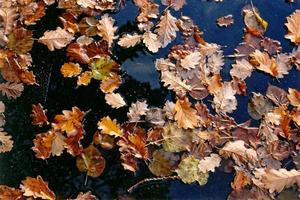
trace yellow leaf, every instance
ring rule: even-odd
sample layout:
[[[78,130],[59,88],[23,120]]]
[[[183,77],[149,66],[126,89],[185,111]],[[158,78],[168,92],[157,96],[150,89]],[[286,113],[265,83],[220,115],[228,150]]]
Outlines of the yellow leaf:
[[[103,117],[98,123],[98,129],[101,129],[103,134],[106,134],[114,136],[119,137],[123,135],[123,133],[116,121],[117,120],[111,120],[109,116],[105,117]]]
[[[73,77],[78,76],[81,72],[82,69],[81,68],[79,64],[77,63],[67,63],[63,64],[60,70],[61,72],[64,77]]]
[[[198,126],[198,116],[196,115],[197,111],[193,108],[191,107],[191,103],[189,102],[187,98],[183,99],[185,100],[180,100],[178,99],[175,105],[175,120],[177,121],[178,125],[179,128],[183,128],[186,129],[190,128],[194,128]]]

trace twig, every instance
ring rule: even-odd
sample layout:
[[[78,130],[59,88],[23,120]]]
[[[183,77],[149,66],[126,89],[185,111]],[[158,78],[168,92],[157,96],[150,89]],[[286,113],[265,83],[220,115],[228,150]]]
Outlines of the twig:
[[[138,182],[132,186],[127,190],[130,194],[131,193],[142,184],[143,184],[155,181],[163,181],[167,180],[172,179],[172,180],[180,178],[177,176],[167,176],[165,177],[151,178],[147,178],[142,180]]]

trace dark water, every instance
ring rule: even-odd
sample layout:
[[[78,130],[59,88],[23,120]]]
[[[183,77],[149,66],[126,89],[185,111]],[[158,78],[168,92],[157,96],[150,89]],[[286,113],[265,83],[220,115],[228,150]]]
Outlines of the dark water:
[[[98,178],[89,178],[84,186],[85,174],[79,172],[75,165],[75,158],[65,153],[59,157],[52,157],[45,161],[34,158],[34,152],[30,149],[33,145],[32,141],[36,134],[46,130],[32,126],[30,118],[31,104],[41,103],[48,110],[47,114],[50,120],[64,109],[69,109],[73,106],[77,106],[82,110],[92,110],[85,118],[86,136],[82,143],[85,147],[89,144],[96,129],[97,121],[102,117],[108,115],[112,118],[116,118],[120,123],[126,121],[126,113],[128,108],[112,109],[107,105],[96,81],[89,86],[76,89],[76,80],[63,78],[60,74],[60,66],[67,60],[64,51],[49,52],[45,46],[36,43],[32,51],[34,70],[39,86],[26,87],[22,96],[16,100],[8,101],[3,98],[7,107],[5,115],[7,120],[5,130],[12,135],[16,145],[10,153],[0,154],[0,184],[18,187],[21,181],[27,176],[35,177],[39,175],[49,182],[49,187],[56,192],[57,196],[63,199],[76,196],[79,191],[90,191],[102,199],[114,199],[127,196],[139,199],[225,199],[231,190],[230,183],[233,178],[233,174],[226,174],[219,171],[210,175],[208,184],[201,187],[195,184],[187,186],[179,181],[168,181],[143,185],[130,194],[125,193],[128,187],[145,178],[153,176],[141,162],[141,168],[135,175],[122,169],[119,160],[119,155],[117,151],[102,151],[107,161],[107,166],[103,174]],[[205,40],[222,45],[225,55],[232,54],[235,47],[242,41],[243,31],[243,21],[240,9],[250,2],[243,0],[226,0],[222,3],[206,2],[199,0],[187,0],[188,4],[181,11],[176,13],[176,16],[185,15],[190,16],[203,31]],[[117,60],[122,64],[123,76],[123,83],[118,91],[123,95],[129,105],[139,99],[146,99],[151,106],[163,106],[165,99],[172,99],[173,94],[162,87],[159,81],[159,74],[155,71],[153,61],[166,55],[171,45],[164,49],[160,50],[158,54],[153,55],[140,46],[129,50],[119,49],[114,49]],[[254,5],[259,8],[261,15],[270,24],[265,35],[281,42],[284,52],[290,52],[293,47],[284,37],[286,30],[284,24],[287,16],[300,7],[300,2],[296,0],[294,4],[288,4],[281,0],[253,0]],[[269,83],[285,88],[291,87],[300,89],[300,72],[293,69],[284,79],[276,80],[265,74],[256,72],[246,80],[249,91],[265,93]],[[128,1],[125,9],[114,15],[120,32],[136,30],[134,19],[138,12],[135,6]],[[34,28],[34,38],[42,36],[44,31],[56,28],[60,23],[58,17],[63,11],[52,8],[47,9],[47,14]],[[238,97],[239,102],[237,111],[232,114],[239,123],[249,119],[246,107],[250,96],[245,97]],[[215,20],[219,17],[228,14],[234,14],[235,24],[227,28],[220,28],[216,26]],[[224,80],[228,79],[232,60],[228,59],[222,71],[222,76]],[[173,43],[179,43],[178,39]]]

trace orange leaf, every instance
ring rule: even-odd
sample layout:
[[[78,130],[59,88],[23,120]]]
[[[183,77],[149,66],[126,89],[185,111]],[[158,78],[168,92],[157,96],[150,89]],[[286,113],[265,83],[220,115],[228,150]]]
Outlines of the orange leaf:
[[[32,119],[32,124],[35,125],[41,126],[45,124],[49,124],[48,119],[45,113],[48,110],[43,110],[43,106],[39,103],[35,105],[32,105],[32,114],[30,115]]]
[[[176,120],[178,124],[178,128],[182,128],[186,129],[190,128],[194,128],[198,126],[198,119],[197,112],[193,107],[192,109],[191,104],[188,100],[188,98],[184,98],[186,99],[180,100],[178,99],[175,105],[175,120]]]
[[[66,77],[73,77],[78,76],[81,72],[81,68],[79,64],[77,63],[66,63],[64,64],[63,64],[60,70],[63,76]]]
[[[22,194],[21,190],[10,187],[4,185],[0,185],[0,199],[3,200],[20,200],[22,198]]]

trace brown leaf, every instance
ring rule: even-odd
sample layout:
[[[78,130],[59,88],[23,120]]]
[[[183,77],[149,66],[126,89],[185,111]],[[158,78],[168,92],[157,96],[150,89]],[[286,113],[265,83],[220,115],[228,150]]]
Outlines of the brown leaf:
[[[253,70],[253,66],[245,59],[241,59],[243,60],[237,60],[235,64],[232,65],[232,69],[230,70],[230,74],[232,77],[236,77],[242,79],[240,80],[244,80],[248,77],[250,77]]]
[[[141,42],[142,36],[137,34],[137,33],[132,34],[134,35],[127,34],[122,36],[118,42],[119,45],[126,48],[134,47],[135,46]]]
[[[250,116],[254,119],[258,120],[270,110],[274,107],[273,106],[271,102],[267,98],[260,94],[254,93],[249,103],[248,104],[248,112]]]
[[[288,90],[289,94],[287,96],[291,103],[291,105],[292,105],[298,108],[300,107],[300,91],[299,91],[295,89],[289,88]]]
[[[235,175],[234,180],[231,184],[232,189],[238,193],[242,191],[241,190],[245,188],[245,186],[251,183],[251,181],[249,177],[247,176],[245,172],[241,171],[236,171],[236,174]]]
[[[61,70],[61,74],[65,77],[74,77],[78,76],[81,72],[82,69],[81,68],[79,64],[77,63],[64,63],[61,67],[60,72]]]
[[[112,107],[113,108],[119,109],[117,108],[119,108],[127,105],[122,96],[118,93],[107,93],[109,94],[105,94],[105,99],[106,103]]]
[[[56,49],[60,49],[65,47],[66,46],[74,39],[73,34],[70,33],[63,29],[59,27],[56,28],[58,29],[51,31],[46,31],[44,34],[44,36],[38,39],[38,42],[43,44],[47,46],[50,51],[54,51]]]
[[[0,17],[2,18],[3,22],[4,30],[4,34],[8,34],[13,30],[13,26],[14,26],[16,22],[16,17],[17,19],[18,15],[16,11],[16,8],[12,7],[11,8],[1,7],[0,10]]]
[[[47,110],[43,110],[43,106],[39,103],[35,105],[33,103],[32,108],[32,114],[30,115],[32,119],[32,123],[33,125],[37,125],[41,127],[41,126],[45,124],[49,124],[48,119],[45,113],[46,113]]]
[[[171,7],[176,11],[180,10],[186,3],[186,0],[161,0],[161,3],[166,6],[170,6]]]
[[[15,99],[20,96],[21,96],[22,93],[24,89],[24,87],[22,83],[12,83],[7,82],[3,83],[0,83],[0,90],[2,93],[2,95],[6,95],[8,99],[12,98]]]
[[[24,54],[28,52],[32,49],[33,44],[32,31],[29,31],[23,28],[15,28],[8,36],[8,40],[7,47],[15,52],[19,54]]]
[[[119,87],[121,84],[121,76],[115,73],[112,73],[103,80],[102,81],[100,87],[101,91],[105,93],[110,93],[114,91],[115,89],[119,88]]]
[[[143,43],[145,44],[149,51],[153,52],[154,53],[158,52],[159,48],[161,48],[162,44],[161,43],[158,39],[157,34],[153,33],[150,31],[146,31],[143,35]]]
[[[232,87],[230,83],[226,83],[222,85],[221,89],[216,92],[213,99],[213,105],[216,111],[216,112],[227,113],[232,113],[237,107],[237,101],[235,96],[236,92]]]
[[[77,199],[71,199],[74,200],[97,200],[96,196],[95,196],[89,191],[84,193],[82,192],[80,192],[76,198]]]
[[[108,42],[108,46],[111,47],[113,42],[117,37],[116,35],[115,37],[115,33],[117,29],[118,28],[113,26],[115,21],[114,19],[110,17],[106,14],[101,17],[101,20],[99,20],[99,25],[98,23],[97,27],[99,31],[99,36],[101,36],[104,40]]]
[[[0,199],[3,200],[21,200],[23,195],[22,194],[21,190],[14,188],[3,185],[0,185]]]
[[[86,86],[90,83],[92,76],[92,72],[90,71],[86,71],[82,73],[80,73],[82,74],[78,76],[77,84],[78,86],[82,85]]]
[[[80,155],[80,156],[77,157],[76,161],[76,165],[80,172],[87,172],[87,175],[92,177],[96,177],[100,176],[103,172],[105,168],[105,160],[102,156],[99,150],[96,148],[91,144],[90,146],[84,149]]]
[[[255,52],[251,54],[252,59],[250,60],[252,64],[254,64],[256,68],[273,76],[273,77],[277,77],[278,75],[278,67],[275,59],[270,57],[267,53],[256,50]]]
[[[223,16],[217,19],[217,25],[221,27],[223,27],[223,26],[227,27],[233,24],[234,22],[233,15],[230,14],[230,15]]]
[[[198,127],[198,119],[197,112],[193,107],[192,109],[191,104],[188,99],[189,98],[185,98],[182,100],[178,99],[176,102],[175,107],[175,120],[176,120],[178,124],[178,128],[183,128],[185,129]]]
[[[46,6],[44,2],[42,1],[38,1],[40,2],[32,2],[29,4],[21,8],[21,9],[20,13],[26,25],[35,25],[37,21],[38,21],[46,14],[45,11]]]
[[[164,84],[164,87],[166,87],[171,90],[179,94],[184,94],[192,89],[193,88],[189,85],[183,80],[179,77],[173,72],[169,71],[165,70],[167,71],[161,71],[161,82],[165,83]]]
[[[148,110],[148,105],[146,101],[138,101],[136,102],[131,104],[131,108],[130,106],[129,111],[127,114],[128,117],[130,122],[134,122],[139,121],[141,116],[146,115],[146,113],[149,109]]]
[[[11,151],[12,150],[14,141],[10,138],[13,138],[5,132],[4,132],[2,128],[0,128],[0,153],[7,152]]]
[[[274,103],[278,106],[281,105],[288,105],[289,103],[289,101],[287,97],[287,92],[284,90],[276,86],[269,84],[268,88],[267,89],[266,96]]]
[[[296,44],[300,44],[300,23],[299,25],[300,17],[300,10],[296,10],[295,12],[288,17],[287,18],[287,23],[284,24],[287,26],[289,33],[285,35],[285,38],[289,39],[292,42]]]
[[[261,40],[260,45],[264,50],[265,51],[269,53],[271,55],[273,55],[281,52],[282,49],[281,44],[279,41],[271,39],[271,38],[266,37]]]

